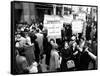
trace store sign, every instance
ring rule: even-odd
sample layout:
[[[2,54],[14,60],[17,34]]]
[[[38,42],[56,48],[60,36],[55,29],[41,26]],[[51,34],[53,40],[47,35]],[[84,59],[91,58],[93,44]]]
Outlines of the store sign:
[[[61,21],[59,16],[47,15],[45,15],[44,18],[44,26],[48,31],[48,37],[61,38],[61,26],[63,25]]]
[[[83,27],[83,21],[81,20],[73,20],[72,23],[72,29],[73,33],[82,33]]]

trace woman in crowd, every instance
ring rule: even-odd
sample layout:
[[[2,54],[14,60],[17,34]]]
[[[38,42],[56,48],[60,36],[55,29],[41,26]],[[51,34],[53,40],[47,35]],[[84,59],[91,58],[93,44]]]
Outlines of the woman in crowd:
[[[33,45],[31,43],[31,39],[28,32],[25,32],[25,37],[27,41],[27,42],[29,45],[29,46]]]
[[[29,45],[27,42],[26,38],[24,37],[23,33],[17,33],[17,35],[15,39],[15,43],[16,41],[15,45],[16,49],[17,47],[19,52],[21,55],[24,51],[24,48],[22,47],[25,47]]]
[[[33,49],[33,46],[31,46],[30,37],[28,36],[28,33],[27,33],[23,31],[23,32],[21,32],[20,34],[17,34],[17,36],[16,38],[15,41],[17,41],[16,45],[15,45],[18,48],[19,53],[23,56],[24,55],[26,57],[26,59],[29,58],[28,60],[31,65],[31,61],[33,61],[33,59],[35,59],[35,56],[34,56],[34,49]],[[31,58],[31,59],[30,59]]]
[[[70,59],[72,55],[72,51],[69,47],[68,42],[65,41],[64,46],[61,51],[62,60],[61,63],[60,68],[61,66],[61,71],[67,71],[68,69],[67,64],[66,66],[66,62]]]
[[[46,59],[45,62],[46,60],[46,65],[48,65],[49,67],[50,55],[51,49],[52,47],[50,43],[49,41],[48,43],[47,33],[45,32],[42,34],[44,35],[43,38],[43,45],[44,53],[42,53],[46,55]]]
[[[29,73],[28,68],[29,66],[25,56],[21,56],[18,51],[17,49],[16,51],[16,65],[17,67],[16,68],[18,73],[22,74],[23,73]]]
[[[35,34],[35,32],[36,28],[34,26],[33,31],[30,32],[31,43],[35,46],[34,47],[35,51],[34,49],[35,57],[35,61],[39,63],[39,60],[40,50],[38,42],[36,41],[37,37]]]
[[[73,59],[75,63],[75,69],[77,70],[79,66],[79,57],[80,53],[77,47],[78,43],[77,45],[76,38],[76,36],[72,36],[70,43],[70,49],[72,50],[73,54]]]
[[[58,68],[60,68],[59,59],[59,55],[57,49],[56,51],[57,45],[57,44],[52,41],[51,40],[52,48],[51,52],[50,56],[51,54],[50,59],[50,69],[49,67],[50,71],[50,72],[54,72],[57,71]]]

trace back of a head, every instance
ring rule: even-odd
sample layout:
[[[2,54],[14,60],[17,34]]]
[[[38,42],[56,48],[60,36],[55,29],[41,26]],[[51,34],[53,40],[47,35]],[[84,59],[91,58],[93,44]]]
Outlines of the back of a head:
[[[50,39],[50,43],[51,42],[55,43],[55,40],[54,39]]]

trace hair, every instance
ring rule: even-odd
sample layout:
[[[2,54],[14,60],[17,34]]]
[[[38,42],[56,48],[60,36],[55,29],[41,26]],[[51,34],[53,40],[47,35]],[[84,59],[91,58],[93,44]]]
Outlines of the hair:
[[[36,30],[35,26],[34,28],[33,26],[32,29]]]
[[[52,40],[55,44],[55,40],[54,39],[50,39],[50,43]]]
[[[28,32],[30,31],[26,28],[25,27],[24,32]]]
[[[39,32],[39,29],[36,29],[36,32]]]
[[[69,45],[68,41],[65,41],[64,44],[64,48],[66,43],[68,44],[69,47]]]
[[[82,39],[84,42],[85,38],[83,37],[79,38]]]
[[[65,41],[65,43],[67,43],[69,45],[68,41]]]

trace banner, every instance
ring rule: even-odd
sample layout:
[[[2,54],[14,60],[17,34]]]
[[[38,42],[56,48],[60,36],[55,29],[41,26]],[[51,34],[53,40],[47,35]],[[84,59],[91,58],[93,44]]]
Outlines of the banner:
[[[47,33],[48,37],[61,38],[61,30],[63,23],[61,22],[61,18],[59,16],[49,15],[45,15],[44,18],[44,26],[48,31],[48,35]]]
[[[81,20],[73,20],[72,23],[72,29],[73,33],[82,33],[83,27],[83,21]]]

